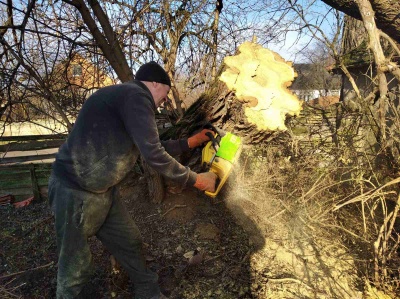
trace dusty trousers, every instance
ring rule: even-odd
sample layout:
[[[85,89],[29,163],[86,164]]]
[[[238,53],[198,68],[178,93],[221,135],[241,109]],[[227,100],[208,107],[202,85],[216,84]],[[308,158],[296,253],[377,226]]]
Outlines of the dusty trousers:
[[[57,298],[77,298],[92,275],[92,257],[88,243],[88,238],[95,235],[111,253],[128,273],[134,286],[135,294],[135,299],[147,299],[159,295],[158,275],[150,271],[146,266],[142,251],[142,237],[135,223],[129,214],[125,205],[118,195],[117,188],[112,188],[106,192],[98,194],[72,188],[67,186],[52,174],[49,181],[49,203],[55,215],[55,224],[58,254]]]

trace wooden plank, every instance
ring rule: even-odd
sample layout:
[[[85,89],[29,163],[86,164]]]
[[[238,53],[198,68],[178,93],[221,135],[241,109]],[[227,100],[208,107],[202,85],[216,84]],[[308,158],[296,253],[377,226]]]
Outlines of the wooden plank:
[[[29,169],[29,164],[19,164],[11,165],[7,164],[1,165],[0,163],[0,172],[8,170],[13,171],[18,169],[23,170]],[[38,171],[42,170],[51,169],[52,167],[52,163],[41,163],[35,165],[35,169]]]
[[[0,193],[1,195],[10,194],[17,196],[18,195],[31,195],[32,197],[32,188],[30,187],[21,187],[17,188],[8,188],[0,189]]]
[[[25,172],[27,173],[13,174],[4,174],[0,173],[0,188],[17,187],[19,186],[24,187],[30,187],[32,184],[32,180],[30,172]],[[51,173],[50,172],[44,173],[40,173],[40,176],[35,170],[36,181],[37,179],[37,184],[41,186],[46,186]]]
[[[8,167],[0,167],[0,175],[5,175],[3,176],[10,175],[22,175],[29,172],[29,164],[25,164],[23,165],[27,167],[22,168],[20,167],[16,168]],[[21,166],[19,165],[14,165],[17,166]],[[12,165],[7,165],[10,166]]]
[[[16,197],[26,197],[33,196],[31,187],[26,187],[22,188],[14,188],[4,189],[0,189],[0,195],[4,195],[11,194],[15,196]],[[41,186],[39,190],[41,196],[46,195],[48,190],[47,186]]]
[[[4,136],[0,137],[0,142],[7,141],[20,141],[39,140],[45,140],[50,139],[48,140],[57,139],[66,139],[68,135],[66,134],[53,134],[49,135],[35,135],[15,136]]]
[[[26,179],[15,181],[17,180],[11,181],[2,181],[0,184],[0,189],[6,189],[10,188],[12,189],[20,187],[25,188],[30,188],[32,187],[32,183],[30,177],[24,178]]]
[[[39,171],[35,170],[36,176],[38,180],[45,178],[48,178],[50,176],[51,172],[52,171]]]
[[[36,141],[26,142],[22,142],[24,143],[17,142],[9,143],[4,145],[0,145],[0,152],[21,151],[37,150],[53,148],[57,148],[61,146],[65,141],[65,139],[57,139],[55,140]]]
[[[38,183],[39,187],[43,187],[46,186],[46,187],[48,186],[49,178],[50,176],[45,179],[38,179]]]
[[[55,158],[56,153],[47,154],[35,154],[33,155],[28,155],[16,157],[7,157],[0,160],[0,194],[13,194],[18,200],[25,199],[33,195],[37,199],[44,198],[41,196],[46,196],[47,190],[48,180],[50,176],[52,168],[52,162],[42,162],[41,160],[51,159]],[[65,141],[58,136],[57,135],[57,140],[54,135],[49,136],[29,136],[1,138],[0,141],[17,139],[24,140],[34,140],[34,141],[10,144],[6,145],[8,150],[20,151],[27,150],[36,150],[47,147],[52,148],[58,147]],[[36,141],[38,139],[42,140],[46,138],[51,138],[51,140],[40,141]],[[0,146],[3,151],[6,146]],[[27,163],[25,164],[12,164],[14,163]],[[43,195],[42,192],[46,193]]]
[[[5,164],[7,165],[1,165],[0,163],[0,175],[4,176],[9,175],[18,175],[18,174],[22,175],[26,173],[29,173],[29,168],[30,164],[23,164],[11,165]],[[13,168],[10,166],[20,166],[22,165],[26,167],[23,167]]]
[[[1,181],[0,184],[0,189],[15,188],[21,187],[23,188],[27,188],[32,187],[32,181],[30,177],[28,176],[24,178],[25,179],[10,181]],[[49,181],[49,177],[45,178],[37,179],[37,184],[40,186],[47,186]]]
[[[0,160],[0,164],[20,163],[38,160],[42,160],[55,158],[56,154],[57,153],[52,153],[54,154],[47,154],[30,156],[14,157],[4,158]]]
[[[22,171],[14,172],[10,172],[6,173],[0,172],[0,181],[1,179],[0,185],[2,185],[4,183],[21,180],[25,180],[30,178],[30,174],[29,169],[27,171],[21,172]]]

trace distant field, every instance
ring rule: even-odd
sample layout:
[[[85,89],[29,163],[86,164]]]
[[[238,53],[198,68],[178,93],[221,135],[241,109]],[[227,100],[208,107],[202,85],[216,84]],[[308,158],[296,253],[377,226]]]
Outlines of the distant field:
[[[3,136],[15,136],[36,135],[44,135],[60,133],[66,133],[66,128],[58,123],[54,123],[54,121],[39,120],[34,123],[23,122],[25,123],[14,123],[11,125],[6,125],[5,128]],[[2,121],[0,124],[0,135],[5,124]]]

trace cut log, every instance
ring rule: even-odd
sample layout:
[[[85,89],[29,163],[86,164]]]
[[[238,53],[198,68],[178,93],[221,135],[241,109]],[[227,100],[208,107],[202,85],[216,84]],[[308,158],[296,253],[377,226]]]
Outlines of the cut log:
[[[298,115],[302,108],[302,103],[288,88],[296,76],[295,72],[290,62],[287,62],[277,54],[255,43],[246,42],[239,47],[237,55],[224,58],[224,72],[220,73],[219,79],[188,109],[180,121],[172,128],[161,135],[161,139],[171,139],[185,137],[192,134],[208,122],[225,131],[231,132],[242,137],[246,144],[258,144],[269,141],[281,132],[286,130],[285,119],[287,115]]]
[[[286,130],[285,119],[287,115],[299,115],[301,108],[301,103],[291,91],[287,89],[297,75],[292,67],[290,63],[285,62],[279,55],[254,43],[247,42],[238,47],[239,55],[224,58],[227,68],[221,75],[220,80],[226,83],[228,89],[234,92],[238,101],[243,102],[245,114],[249,122],[256,125],[259,130]]]

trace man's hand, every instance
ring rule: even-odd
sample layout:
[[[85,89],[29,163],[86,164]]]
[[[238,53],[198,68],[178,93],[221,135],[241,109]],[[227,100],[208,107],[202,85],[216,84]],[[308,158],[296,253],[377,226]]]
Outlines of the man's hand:
[[[201,145],[205,142],[209,141],[211,139],[205,134],[209,132],[210,133],[213,135],[216,134],[211,130],[207,129],[203,129],[203,130],[196,134],[188,138],[188,144],[190,149],[197,147]]]
[[[193,186],[202,191],[204,191],[215,192],[216,186],[216,182],[217,176],[215,173],[211,172],[203,172],[205,173],[201,173],[197,174],[196,182]]]

